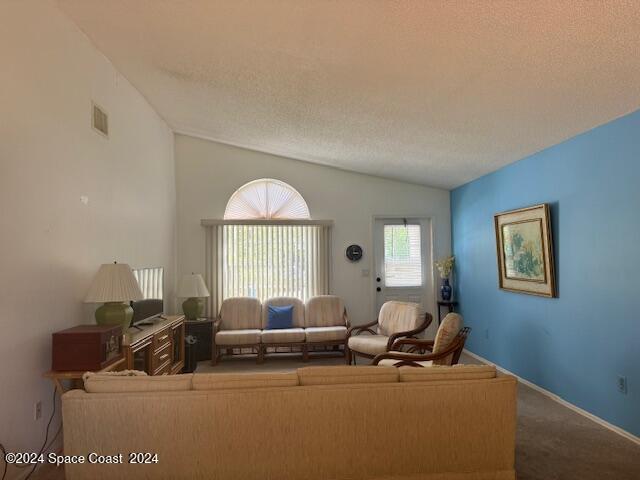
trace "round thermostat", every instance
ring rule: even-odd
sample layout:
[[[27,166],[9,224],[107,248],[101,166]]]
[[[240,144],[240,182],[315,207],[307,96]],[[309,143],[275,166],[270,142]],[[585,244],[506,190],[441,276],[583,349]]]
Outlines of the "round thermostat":
[[[348,246],[346,250],[346,256],[350,261],[355,262],[356,262],[362,259],[363,253],[362,247],[358,245],[353,244],[353,245]]]

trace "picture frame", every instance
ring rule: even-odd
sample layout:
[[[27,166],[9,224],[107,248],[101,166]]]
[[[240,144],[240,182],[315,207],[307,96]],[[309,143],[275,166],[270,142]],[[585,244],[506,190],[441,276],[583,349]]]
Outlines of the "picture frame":
[[[555,270],[549,204],[540,204],[532,206],[500,213],[494,215],[494,222],[496,241],[499,288],[507,291],[556,298]]]

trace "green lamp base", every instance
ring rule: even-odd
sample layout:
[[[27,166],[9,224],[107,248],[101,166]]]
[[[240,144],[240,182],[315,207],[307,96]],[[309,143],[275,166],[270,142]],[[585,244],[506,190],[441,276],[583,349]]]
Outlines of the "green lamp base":
[[[129,328],[133,315],[133,309],[127,304],[119,302],[107,302],[96,310],[95,315],[96,323],[100,325],[121,325],[123,334]]]
[[[191,297],[183,302],[182,307],[184,313],[187,320],[196,320],[202,316],[203,312],[203,303],[199,298]]]

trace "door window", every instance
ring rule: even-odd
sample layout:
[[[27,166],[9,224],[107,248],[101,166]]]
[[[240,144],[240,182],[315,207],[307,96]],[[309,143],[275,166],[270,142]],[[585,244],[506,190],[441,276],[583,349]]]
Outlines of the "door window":
[[[384,279],[386,287],[418,287],[422,285],[421,230],[420,225],[384,225]]]

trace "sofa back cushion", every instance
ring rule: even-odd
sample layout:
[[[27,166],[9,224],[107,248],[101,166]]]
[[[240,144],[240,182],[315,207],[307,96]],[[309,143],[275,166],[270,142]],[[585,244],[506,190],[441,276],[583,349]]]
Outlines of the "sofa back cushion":
[[[322,367],[305,367],[297,370],[300,385],[327,385],[375,383],[393,383],[397,382],[399,377],[398,370],[394,367],[364,366],[336,366]]]
[[[378,333],[387,336],[400,332],[412,330],[418,327],[424,318],[420,305],[416,303],[401,302],[395,301],[384,302],[380,310],[378,318]]]
[[[331,295],[314,296],[307,301],[305,308],[305,317],[306,327],[321,327],[346,326],[346,315],[344,303],[340,297]]]
[[[84,384],[85,390],[89,393],[132,393],[155,392],[186,391],[192,389],[192,384],[193,374],[170,375],[156,376],[120,376],[96,374],[93,374],[84,376]]]
[[[268,323],[268,316],[269,306],[285,306],[292,305],[293,307],[292,328],[303,328],[305,325],[305,319],[304,304],[300,299],[292,297],[275,297],[267,300],[263,303],[262,310],[262,328],[266,330]]]
[[[463,326],[463,319],[461,315],[452,312],[446,315],[439,327],[435,338],[432,353],[436,354],[445,351],[451,344]],[[453,357],[453,353],[444,358],[434,360],[433,365],[451,365]]]
[[[222,390],[248,388],[289,387],[293,387],[299,385],[298,376],[294,371],[289,373],[265,373],[245,374],[223,373],[201,374],[195,374],[193,378],[193,390]]]
[[[261,329],[261,304],[259,300],[255,298],[245,297],[234,297],[225,299],[222,303],[220,310],[220,317],[221,321],[220,330],[226,330],[257,329]]]
[[[496,367],[493,365],[464,365],[461,364],[453,366],[432,366],[423,368],[419,368],[407,366],[399,367],[399,382],[423,382],[447,380],[469,380],[490,379],[496,377]]]

